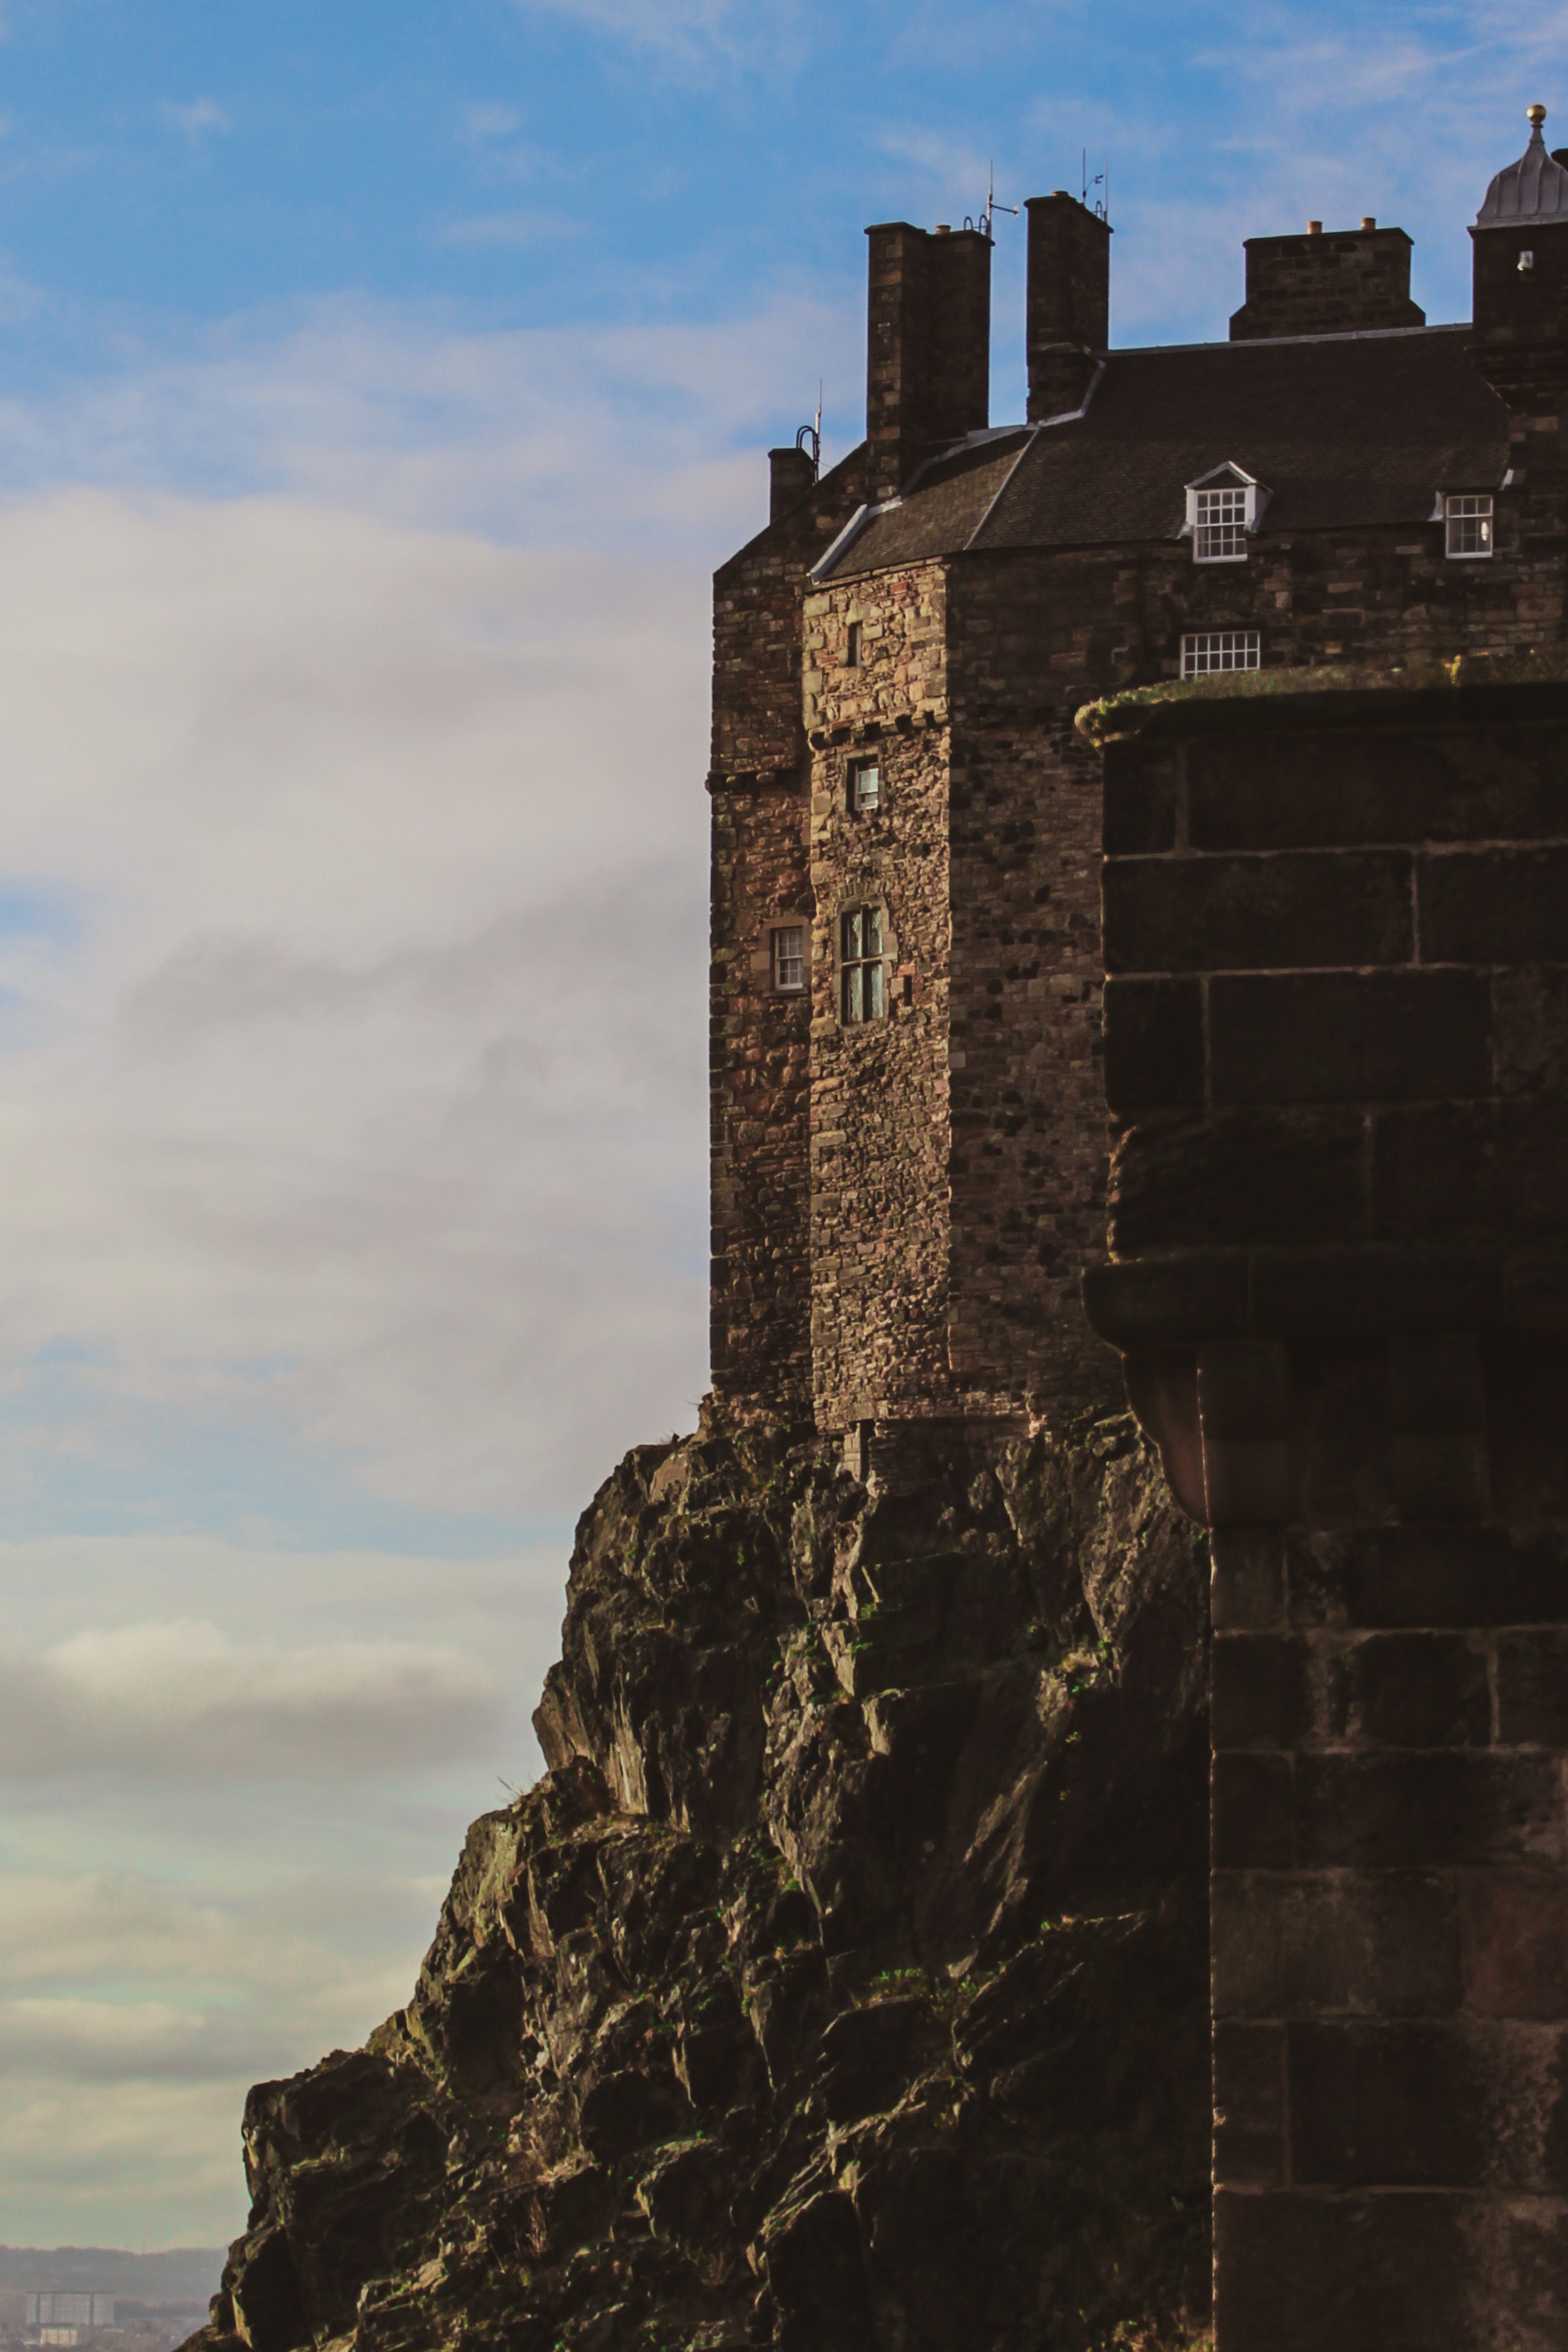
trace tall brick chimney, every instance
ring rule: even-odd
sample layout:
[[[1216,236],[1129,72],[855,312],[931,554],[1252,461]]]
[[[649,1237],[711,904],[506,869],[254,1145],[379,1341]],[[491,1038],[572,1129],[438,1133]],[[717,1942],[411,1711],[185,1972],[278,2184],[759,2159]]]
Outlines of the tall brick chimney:
[[[1370,216],[1354,231],[1323,233],[1321,223],[1311,223],[1304,235],[1245,239],[1247,299],[1229,322],[1230,340],[1257,340],[1423,326],[1426,313],[1410,299],[1411,239],[1401,227],[1379,228]]]
[[[870,498],[875,502],[895,496],[931,449],[988,425],[991,245],[978,230],[925,232],[902,222],[869,227],[867,435],[869,450]]]
[[[1027,415],[1031,422],[1079,407],[1109,341],[1110,224],[1060,189],[1047,196],[1028,199],[1026,337],[1028,381]]]

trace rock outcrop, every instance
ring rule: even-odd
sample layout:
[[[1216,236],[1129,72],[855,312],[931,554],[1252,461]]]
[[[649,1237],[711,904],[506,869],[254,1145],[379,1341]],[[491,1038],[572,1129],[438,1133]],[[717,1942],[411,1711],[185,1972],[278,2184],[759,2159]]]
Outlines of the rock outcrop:
[[[1124,1417],[986,1451],[955,1434],[916,1437],[861,1483],[821,1441],[718,1431],[628,1454],[580,1522],[563,1646],[536,1718],[551,1769],[532,1790],[473,1824],[414,1997],[359,2049],[250,2094],[244,2128],[253,2211],[194,2352],[1069,2352],[1199,2344],[1207,2304],[1206,1618],[1204,1538],[1179,1517],[1135,1423]]]

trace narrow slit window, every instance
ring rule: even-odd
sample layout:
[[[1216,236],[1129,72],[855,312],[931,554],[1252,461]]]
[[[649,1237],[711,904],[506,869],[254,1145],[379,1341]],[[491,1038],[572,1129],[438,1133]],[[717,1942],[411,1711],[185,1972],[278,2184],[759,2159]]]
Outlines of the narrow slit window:
[[[841,1013],[846,1025],[882,1019],[886,1006],[881,912],[876,907],[859,907],[846,911],[841,918]]]
[[[1447,557],[1476,558],[1490,557],[1493,552],[1493,499],[1490,494],[1450,494],[1443,500],[1446,529],[1446,551]]]
[[[877,811],[880,804],[880,778],[879,761],[874,757],[853,761],[849,767],[847,782],[847,805],[851,814],[865,814]]]
[[[772,934],[773,982],[775,989],[782,992],[798,992],[804,989],[805,981],[804,925],[776,928]]]
[[[1247,529],[1248,518],[1248,491],[1243,487],[1196,490],[1194,520],[1194,556],[1196,562],[1238,562],[1247,560]]]
[[[859,667],[862,664],[862,624],[857,621],[848,623],[845,660],[847,667]]]
[[[1260,635],[1258,630],[1228,630],[1184,634],[1181,642],[1181,675],[1189,677],[1225,672],[1258,669],[1260,666]]]

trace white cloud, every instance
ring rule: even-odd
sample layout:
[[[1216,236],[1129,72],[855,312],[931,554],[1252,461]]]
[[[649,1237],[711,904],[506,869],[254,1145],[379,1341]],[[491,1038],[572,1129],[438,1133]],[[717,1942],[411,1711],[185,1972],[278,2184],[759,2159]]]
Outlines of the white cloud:
[[[184,1621],[85,1628],[37,1660],[0,1657],[0,1775],[24,1777],[101,1770],[286,1780],[336,1774],[406,1773],[488,1751],[497,1738],[499,1709],[493,1675],[451,1649],[367,1641],[283,1649],[237,1643],[210,1622]]]
[[[808,295],[784,292],[752,315],[700,325],[467,331],[448,316],[350,301],[314,304],[289,321],[250,318],[195,338],[187,351],[132,352],[124,364],[47,401],[0,400],[0,482],[17,495],[66,482],[139,489],[280,493],[332,509],[443,532],[469,530],[490,542],[514,541],[679,571],[690,585],[765,519],[767,438],[799,421],[825,373],[832,409],[853,441],[860,432],[862,343],[859,302],[842,310]]]
[[[734,0],[515,0],[524,13],[563,15],[631,45],[649,48],[684,62],[717,51],[730,57],[743,41],[742,26],[764,14],[761,0],[754,0],[750,10],[742,10]]]
[[[201,97],[189,103],[163,102],[160,110],[163,121],[194,141],[209,132],[226,133],[231,127],[230,117],[226,110],[210,98]]]
[[[11,2079],[0,2102],[0,2181],[8,2233],[16,2242],[47,2245],[61,2242],[111,2244],[226,2243],[244,2226],[247,2202],[238,2157],[237,2116],[245,2088],[237,2083],[132,2082],[105,2086],[58,2079],[22,2081]]]
[[[503,104],[489,101],[473,103],[466,110],[465,127],[468,138],[475,143],[508,139],[521,128],[521,118],[515,110]]]
[[[0,762],[13,782],[0,829],[0,868],[79,909],[79,940],[0,939],[0,976],[17,992],[0,1129],[12,1179],[0,1203],[0,1386],[42,1450],[0,1459],[0,1491],[26,1492],[47,1460],[62,1384],[75,1396],[71,1430],[112,1445],[116,1416],[184,1402],[234,1428],[292,1433],[395,1498],[449,1512],[574,1507],[621,1442],[686,1417],[703,1382],[704,619],[700,590],[587,559],[544,558],[269,500],[212,508],[78,495],[0,516]],[[90,692],[76,648],[93,644]]]
[[[452,222],[438,232],[437,242],[457,248],[525,248],[547,240],[577,238],[584,233],[583,225],[564,216],[542,211],[531,212],[512,210],[470,216]]]

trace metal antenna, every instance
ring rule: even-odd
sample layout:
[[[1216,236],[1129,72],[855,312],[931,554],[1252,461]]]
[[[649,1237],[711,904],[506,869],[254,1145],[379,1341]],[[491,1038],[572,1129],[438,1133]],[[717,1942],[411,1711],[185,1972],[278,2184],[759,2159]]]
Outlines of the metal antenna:
[[[819,378],[818,395],[814,424],[804,425],[797,431],[795,446],[797,449],[805,451],[812,459],[814,481],[820,478],[821,446],[821,431],[823,414],[823,383]]]
[[[978,226],[988,241],[994,241],[994,214],[999,210],[1009,214],[1016,218],[1019,216],[1020,206],[997,204],[994,196],[994,162],[988,162],[988,189],[985,205]]]

